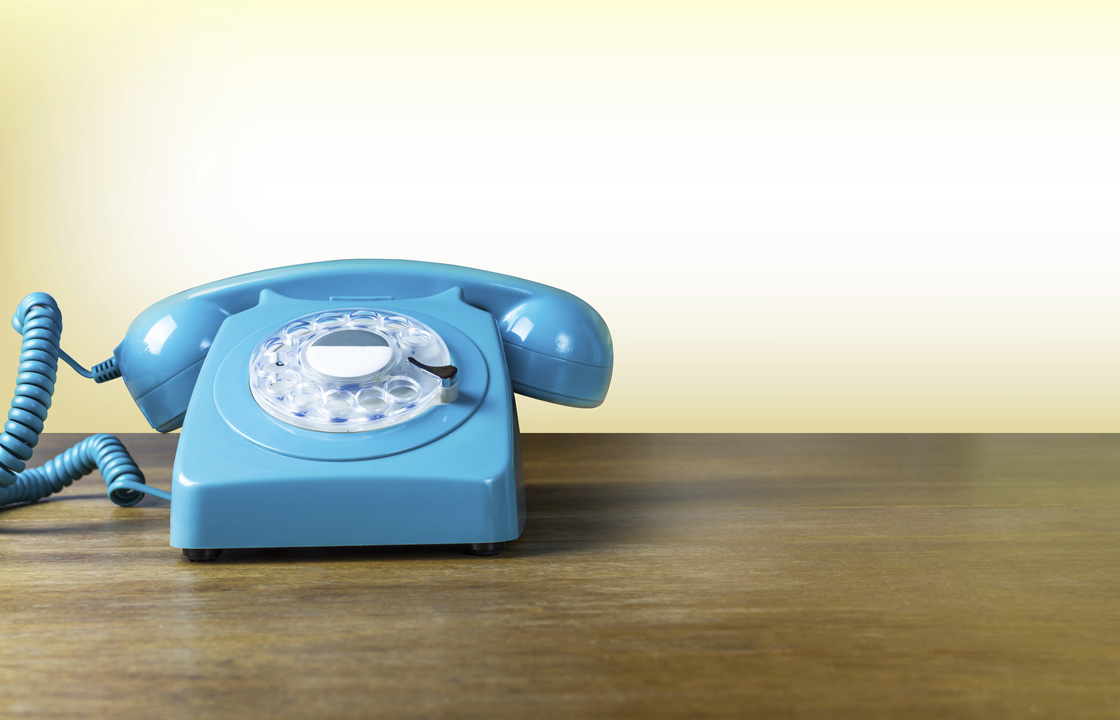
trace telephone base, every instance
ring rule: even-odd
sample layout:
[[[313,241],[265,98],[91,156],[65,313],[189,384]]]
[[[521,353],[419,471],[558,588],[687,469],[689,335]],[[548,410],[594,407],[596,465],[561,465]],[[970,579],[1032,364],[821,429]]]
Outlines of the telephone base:
[[[520,537],[525,517],[519,431],[511,386],[506,377],[502,341],[492,316],[463,302],[459,292],[378,305],[375,310],[417,319],[445,342],[458,370],[457,397],[392,426],[352,432],[326,432],[293,425],[260,409],[247,379],[254,352],[276,327],[308,314],[351,308],[348,304],[301,300],[263,292],[259,305],[228,318],[215,337],[200,372],[180,436],[172,475],[171,546],[186,549],[189,560],[214,560],[201,549],[385,546],[402,545],[466,545],[479,555],[497,555],[503,543]]]

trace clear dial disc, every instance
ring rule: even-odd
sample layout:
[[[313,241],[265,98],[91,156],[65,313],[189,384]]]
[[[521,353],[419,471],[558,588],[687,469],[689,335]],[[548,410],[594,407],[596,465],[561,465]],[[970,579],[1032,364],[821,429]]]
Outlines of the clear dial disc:
[[[327,432],[353,432],[382,428],[408,420],[440,402],[440,379],[407,362],[410,356],[431,367],[451,364],[446,344],[434,330],[415,319],[403,315],[365,309],[326,311],[299,317],[274,330],[254,351],[249,366],[250,389],[259,406],[276,418],[299,427]]]

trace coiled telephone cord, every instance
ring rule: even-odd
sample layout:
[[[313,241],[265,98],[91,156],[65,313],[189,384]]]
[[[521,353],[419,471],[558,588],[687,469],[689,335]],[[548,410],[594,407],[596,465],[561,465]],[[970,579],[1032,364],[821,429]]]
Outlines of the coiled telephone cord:
[[[170,494],[147,486],[142,473],[120,440],[111,435],[99,434],[86,438],[38,468],[25,469],[43,430],[54,392],[59,357],[83,376],[102,382],[121,376],[114,358],[99,364],[90,372],[59,348],[63,322],[56,301],[47,293],[32,293],[22,300],[12,318],[12,326],[23,335],[16,388],[0,440],[0,505],[36,501],[59,491],[97,468],[106,482],[109,498],[119,506],[135,505],[147,492],[170,500]]]

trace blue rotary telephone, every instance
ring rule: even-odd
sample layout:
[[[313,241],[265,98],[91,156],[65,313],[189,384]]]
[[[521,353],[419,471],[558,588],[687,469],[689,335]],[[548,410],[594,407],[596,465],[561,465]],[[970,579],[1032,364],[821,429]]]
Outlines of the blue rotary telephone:
[[[138,316],[111,358],[87,371],[60,349],[61,315],[51,296],[36,292],[23,300],[11,322],[23,336],[17,388],[0,441],[0,504],[33,501],[56,492],[97,467],[106,481],[110,499],[120,505],[134,505],[146,492],[171,499],[171,543],[192,560],[214,560],[226,548],[426,544],[463,544],[476,554],[494,554],[522,533],[525,518],[518,423],[513,393],[576,407],[595,407],[603,401],[612,376],[613,352],[609,331],[600,315],[581,299],[554,288],[512,277],[455,266],[410,261],[346,260],[271,269],[208,284],[159,301]],[[96,434],[38,468],[25,469],[46,419],[60,358],[84,376],[103,382],[120,376],[149,424],[162,433],[183,427],[173,468],[171,495],[150,487],[118,439]]]

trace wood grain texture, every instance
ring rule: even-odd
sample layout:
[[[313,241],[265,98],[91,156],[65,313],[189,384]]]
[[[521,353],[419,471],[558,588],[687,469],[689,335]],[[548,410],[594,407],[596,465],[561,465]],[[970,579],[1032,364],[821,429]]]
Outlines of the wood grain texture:
[[[524,438],[529,518],[524,536],[498,558],[473,558],[443,547],[228,551],[216,564],[190,564],[168,545],[168,503],[149,498],[133,509],[111,505],[96,474],[46,502],[0,510],[0,673],[0,715],[118,717],[742,717],[1120,717],[1120,436],[901,436],[529,435]],[[154,485],[168,489],[175,436],[123,436]],[[43,461],[80,436],[46,436],[36,454]]]

